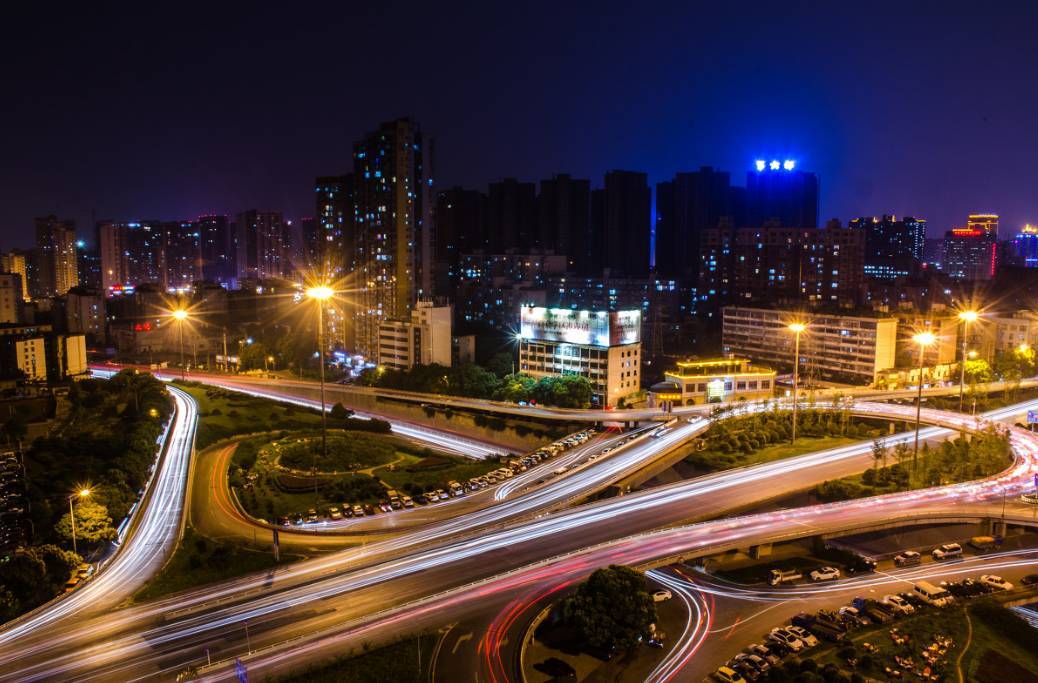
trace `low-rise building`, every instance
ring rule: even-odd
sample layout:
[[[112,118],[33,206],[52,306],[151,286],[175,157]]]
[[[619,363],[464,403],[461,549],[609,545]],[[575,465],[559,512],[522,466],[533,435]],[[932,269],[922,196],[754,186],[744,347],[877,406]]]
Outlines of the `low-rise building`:
[[[787,327],[794,321],[807,325],[800,339],[800,375],[804,380],[818,379],[870,385],[875,382],[880,372],[896,366],[898,320],[893,317],[792,312],[787,310],[728,306],[723,309],[722,344],[725,353],[792,370],[795,336]]]
[[[679,361],[675,370],[666,372],[664,381],[654,385],[649,389],[650,406],[670,406],[693,405],[711,402],[725,402],[735,400],[758,400],[772,397],[775,386],[776,371],[770,368],[752,365],[750,360],[742,358]]]
[[[594,405],[610,406],[640,390],[641,338],[641,310],[611,311],[594,311],[536,307],[525,307],[520,310],[519,371],[537,378],[553,376],[580,375],[587,377],[592,386]]]
[[[389,319],[379,322],[378,343],[378,364],[386,368],[404,370],[417,365],[437,364],[450,367],[452,362],[452,306],[436,306],[432,301],[419,301],[411,311],[409,319]]]

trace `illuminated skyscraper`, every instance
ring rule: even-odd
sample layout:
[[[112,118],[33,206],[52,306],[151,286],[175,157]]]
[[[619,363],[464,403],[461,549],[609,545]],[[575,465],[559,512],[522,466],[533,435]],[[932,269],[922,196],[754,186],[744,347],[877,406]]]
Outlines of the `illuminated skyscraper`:
[[[238,279],[265,279],[286,277],[292,271],[289,256],[290,251],[290,237],[288,233],[289,228],[280,212],[259,211],[252,209],[238,214],[233,233],[234,239]]]
[[[432,282],[432,144],[417,123],[405,118],[384,123],[354,145],[355,205],[355,285],[357,289],[355,339],[358,350],[371,358],[376,354],[379,322],[387,318],[406,318],[418,298],[430,294]]]
[[[37,273],[40,298],[63,295],[70,289],[78,284],[78,276],[76,242],[74,223],[70,220],[60,220],[53,215],[35,219],[38,266]]]
[[[195,222],[199,235],[202,266],[201,278],[207,281],[220,283],[227,287],[233,280],[236,273],[236,256],[233,246],[233,242],[227,217],[223,215],[205,215],[199,217]]]
[[[152,220],[137,221],[102,221],[97,224],[97,230],[102,272],[102,286],[107,296],[126,287],[135,287],[145,283],[165,284],[165,230],[160,222]]]
[[[327,278],[336,278],[354,269],[355,236],[353,224],[354,216],[354,175],[350,173],[345,175],[318,177],[315,182],[315,217],[313,225],[304,230],[305,255],[308,260],[307,266]]]
[[[967,222],[967,228],[971,230],[980,230],[986,233],[993,235],[997,238],[999,225],[999,216],[995,214],[969,214]]]
[[[1008,265],[1031,268],[1038,268],[1038,228],[1030,225],[1025,225],[1013,238],[1005,243],[1005,260]]]
[[[946,233],[942,269],[949,277],[959,280],[972,281],[990,280],[996,273],[998,248],[996,232],[989,232],[979,227],[954,229]]]
[[[18,274],[21,278],[23,293],[23,300],[27,302],[31,300],[28,290],[28,264],[26,254],[19,251],[13,251],[0,254],[0,272]]]
[[[857,218],[850,221],[848,227],[863,230],[865,234],[864,272],[870,278],[891,279],[910,276],[922,261],[927,221],[906,216],[900,220],[893,216],[884,215],[880,218],[872,217]]]

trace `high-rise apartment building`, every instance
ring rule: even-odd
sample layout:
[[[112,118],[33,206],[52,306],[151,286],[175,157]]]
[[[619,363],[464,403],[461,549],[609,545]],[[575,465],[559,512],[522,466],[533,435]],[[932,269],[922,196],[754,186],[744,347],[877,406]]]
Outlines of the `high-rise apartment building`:
[[[60,296],[78,284],[78,275],[76,241],[74,223],[70,220],[60,220],[53,215],[35,219],[39,287],[41,298]]]
[[[354,145],[355,205],[355,285],[359,290],[355,304],[356,346],[360,352],[370,357],[376,354],[379,322],[384,319],[406,317],[414,303],[432,288],[432,151],[431,141],[414,121],[405,118],[384,123]]]
[[[893,216],[884,215],[880,218],[872,217],[863,217],[850,220],[848,227],[865,231],[864,273],[869,277],[883,279],[895,279],[912,275],[922,262],[925,240],[926,220],[906,217],[899,220]]]
[[[952,279],[968,281],[985,281],[994,277],[997,265],[998,246],[996,233],[979,228],[957,228],[947,232],[945,236],[942,269]]]
[[[166,244],[164,227],[159,221],[145,220],[128,222],[100,221],[96,227],[100,247],[102,286],[107,296],[128,287],[132,288],[145,283],[156,283],[161,285],[165,282]]]
[[[335,279],[354,270],[354,175],[350,173],[345,175],[318,177],[315,182],[315,217],[313,226],[304,237],[305,250],[308,261],[307,266],[319,279]]]
[[[195,222],[199,236],[201,256],[201,279],[229,286],[236,276],[236,254],[227,217],[223,215],[204,215],[197,218]]]
[[[452,362],[452,306],[436,306],[432,301],[418,301],[407,319],[390,319],[380,322],[378,350],[378,365],[393,369],[406,370],[418,365],[436,364],[449,367]]]
[[[15,251],[4,253],[0,253],[0,272],[18,274],[21,279],[23,301],[28,302],[32,300],[28,290],[28,264],[27,255],[23,252]]]
[[[511,249],[523,251],[540,246],[537,223],[536,186],[531,182],[522,182],[512,178],[506,178],[501,181],[489,184],[487,199],[487,231],[490,249],[498,254]]]
[[[591,202],[591,221],[594,240],[592,247],[592,267],[589,271],[595,273],[607,268],[615,274],[622,274],[628,277],[647,277],[650,268],[651,226],[651,193],[645,173],[631,171],[616,170],[606,173],[604,189],[593,191]]]
[[[819,182],[816,174],[798,170],[793,160],[757,160],[755,170],[748,171],[746,190],[747,226],[763,226],[767,221],[778,221],[783,227],[817,227],[819,211]]]
[[[558,174],[549,179],[541,180],[537,201],[538,223],[538,243],[544,248],[566,256],[572,269],[577,272],[587,273],[592,252],[593,237],[590,231],[590,180],[573,178],[567,174]]]
[[[693,285],[698,277],[699,237],[703,230],[718,228],[723,221],[732,226],[743,226],[745,219],[745,189],[731,186],[729,173],[715,170],[710,167],[702,167],[698,171],[677,173],[672,180],[658,183],[656,189],[655,265],[658,276],[680,279],[684,284]]]
[[[203,279],[203,264],[201,234],[199,226],[195,221],[178,221],[163,223],[164,250],[164,271],[163,282],[166,289],[189,290],[195,282]]]
[[[260,211],[252,209],[238,214],[233,233],[236,257],[237,279],[273,279],[287,276],[292,271],[289,257],[290,243],[289,227],[284,220],[281,212]]]
[[[0,273],[0,323],[17,323],[21,322],[24,301],[23,288],[23,283],[21,275],[16,273]]]
[[[834,221],[824,228],[788,228],[777,226],[757,228],[723,228],[703,231],[701,238],[699,283],[697,290],[697,308],[703,312],[715,312],[718,304],[761,302],[809,306],[832,305],[851,307],[860,304],[864,290],[863,259],[865,236],[862,230],[842,227]]]

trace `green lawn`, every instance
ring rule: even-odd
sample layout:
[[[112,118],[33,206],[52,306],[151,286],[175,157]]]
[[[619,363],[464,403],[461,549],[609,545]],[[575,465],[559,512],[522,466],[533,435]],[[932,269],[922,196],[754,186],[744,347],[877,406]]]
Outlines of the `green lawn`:
[[[327,664],[313,666],[275,680],[279,683],[415,683],[429,680],[428,666],[440,636],[436,633],[411,637],[395,644],[382,647],[351,657],[346,656]]]
[[[236,544],[211,540],[200,535],[189,527],[185,530],[184,538],[165,567],[132,597],[136,603],[158,598],[183,590],[267,569],[272,569],[277,566],[271,553],[248,549]],[[281,559],[282,564],[299,558],[282,554]]]
[[[176,385],[187,391],[198,402],[199,422],[195,447],[202,449],[215,442],[234,435],[265,431],[294,430],[320,428],[321,418],[318,411],[298,406],[191,382],[184,384],[177,381]]]

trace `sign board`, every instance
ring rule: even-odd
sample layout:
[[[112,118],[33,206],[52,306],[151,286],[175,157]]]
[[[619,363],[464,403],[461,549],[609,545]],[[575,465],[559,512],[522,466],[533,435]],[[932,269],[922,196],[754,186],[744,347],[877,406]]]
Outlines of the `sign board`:
[[[557,342],[603,347],[630,344],[640,342],[641,310],[609,311],[584,311],[539,307],[521,307],[520,335],[523,340]]]
[[[1027,410],[1027,424],[1038,424],[1038,411],[1032,410]]]

